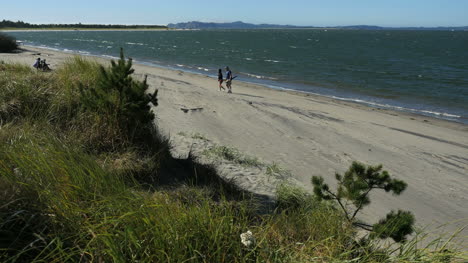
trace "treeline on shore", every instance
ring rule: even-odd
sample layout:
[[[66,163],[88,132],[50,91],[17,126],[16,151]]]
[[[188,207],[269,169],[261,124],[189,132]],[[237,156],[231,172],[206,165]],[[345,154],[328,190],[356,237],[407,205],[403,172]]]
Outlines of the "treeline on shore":
[[[55,28],[64,29],[167,29],[167,26],[157,25],[117,25],[107,24],[109,25],[101,24],[84,24],[80,23],[76,24],[33,24],[21,21],[16,22],[7,20],[0,21],[0,28],[7,28],[30,29],[51,29]]]
[[[343,176],[337,175],[338,188],[335,192],[319,177],[313,177],[314,194],[309,194],[300,188],[286,184],[278,186],[275,202],[265,209],[260,201],[262,197],[239,189],[234,182],[223,179],[212,166],[199,164],[190,156],[186,159],[174,159],[170,154],[169,140],[160,134],[154,120],[159,110],[157,89],[149,87],[146,77],[135,78],[131,60],[125,59],[122,51],[121,58],[107,66],[79,57],[71,59],[52,72],[39,72],[26,65],[0,63],[0,172],[0,262],[456,262],[468,259],[458,250],[451,248],[448,242],[437,240],[424,247],[420,243],[425,234],[408,235],[413,233],[413,218],[408,212],[391,212],[384,220],[369,226],[355,218],[357,212],[370,203],[369,193],[372,189],[389,191],[398,194],[405,190],[406,184],[389,176],[380,166],[370,167],[356,163]],[[370,235],[358,235],[357,226],[373,231]],[[393,239],[396,243],[386,246],[379,242],[380,238]],[[350,204],[355,204],[355,211],[347,209]]]

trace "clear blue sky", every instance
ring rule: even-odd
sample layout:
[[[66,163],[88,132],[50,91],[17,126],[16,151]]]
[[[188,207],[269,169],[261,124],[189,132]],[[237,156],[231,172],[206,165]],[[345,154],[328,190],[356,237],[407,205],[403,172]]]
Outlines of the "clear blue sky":
[[[0,6],[0,19],[15,20],[21,20],[32,23],[79,23],[122,24],[162,24],[191,21],[218,22],[226,22],[241,21],[253,23],[263,23],[286,24],[320,26],[353,25],[361,24],[387,26],[468,26],[468,0],[268,0],[224,0],[220,1],[208,0],[98,0],[36,0],[2,1]]]

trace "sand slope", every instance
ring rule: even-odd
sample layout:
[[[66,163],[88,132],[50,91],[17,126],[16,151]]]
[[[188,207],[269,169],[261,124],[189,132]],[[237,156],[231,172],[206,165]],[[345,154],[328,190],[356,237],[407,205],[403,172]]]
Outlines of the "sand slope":
[[[363,219],[376,220],[392,209],[403,209],[413,211],[420,226],[431,224],[431,229],[441,224],[450,223],[444,231],[452,232],[468,223],[468,126],[422,116],[371,108],[351,103],[300,93],[272,90],[256,85],[233,81],[233,95],[218,91],[216,79],[210,77],[154,67],[135,65],[136,72],[140,75],[147,74],[151,88],[158,88],[160,106],[156,108],[157,122],[166,134],[170,135],[174,145],[174,154],[184,156],[192,149],[199,153],[214,143],[234,146],[247,154],[256,156],[266,163],[277,162],[293,172],[292,181],[311,191],[310,177],[314,175],[322,175],[330,184],[334,184],[334,172],[343,173],[354,160],[370,164],[383,164],[390,174],[409,183],[407,191],[399,197],[377,192],[372,196],[373,204],[364,210]],[[271,195],[278,180],[268,180],[261,169],[233,168],[230,163],[220,167],[226,176],[237,178],[240,185],[249,190]],[[31,54],[39,52],[55,67],[71,54],[28,48],[33,51],[14,55],[0,54],[0,60],[33,64],[35,56]],[[180,131],[188,134],[199,133],[207,138],[208,142],[201,142],[186,136],[181,136]],[[462,235],[468,235],[466,229]]]

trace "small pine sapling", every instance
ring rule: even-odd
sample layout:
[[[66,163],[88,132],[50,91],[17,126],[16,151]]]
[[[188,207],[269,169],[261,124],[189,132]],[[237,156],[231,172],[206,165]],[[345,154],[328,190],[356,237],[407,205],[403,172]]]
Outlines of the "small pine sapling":
[[[116,62],[111,59],[111,68],[100,66],[100,76],[96,87],[88,87],[80,86],[81,100],[87,110],[101,113],[106,118],[108,122],[116,124],[118,128],[128,134],[132,134],[146,125],[151,124],[154,119],[154,115],[151,111],[150,102],[155,106],[158,106],[157,93],[157,88],[152,94],[146,93],[149,87],[147,83],[147,75],[143,81],[137,81],[132,78],[134,71],[132,68],[132,59],[125,60],[123,49],[120,49],[120,59]]]
[[[380,189],[386,192],[391,192],[395,195],[399,195],[406,189],[407,185],[404,181],[391,178],[387,171],[382,171],[382,165],[374,166],[367,166],[358,162],[354,162],[344,175],[336,174],[336,179],[338,183],[336,192],[331,191],[329,187],[324,181],[323,177],[315,176],[312,177],[312,182],[314,189],[314,194],[318,200],[334,200],[341,208],[347,221],[355,226],[372,232],[371,237],[390,238],[397,242],[401,242],[406,240],[406,236],[413,233],[414,216],[409,212],[400,210],[396,212],[392,211],[385,218],[373,225],[369,225],[356,220],[356,215],[366,206],[370,204],[369,193],[375,189]]]

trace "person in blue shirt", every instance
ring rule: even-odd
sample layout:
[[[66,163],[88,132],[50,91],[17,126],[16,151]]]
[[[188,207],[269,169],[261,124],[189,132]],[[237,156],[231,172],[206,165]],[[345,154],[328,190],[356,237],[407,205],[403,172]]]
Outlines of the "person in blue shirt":
[[[226,86],[228,90],[228,93],[232,93],[232,80],[233,78],[232,73],[229,67],[227,65],[226,67]]]

